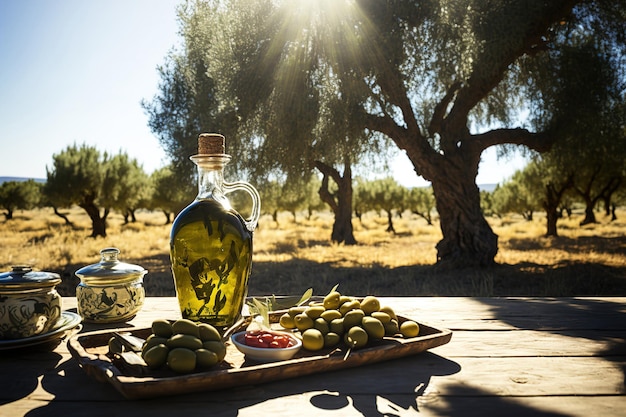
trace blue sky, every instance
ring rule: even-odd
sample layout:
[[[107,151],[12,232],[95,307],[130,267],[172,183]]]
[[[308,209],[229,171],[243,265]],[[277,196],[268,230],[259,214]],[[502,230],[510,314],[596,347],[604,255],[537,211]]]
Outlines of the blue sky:
[[[46,178],[46,165],[52,166],[52,155],[75,143],[92,145],[103,151],[117,153],[121,150],[140,161],[147,173],[165,165],[164,154],[156,138],[147,127],[147,118],[140,104],[141,99],[150,99],[156,94],[159,80],[156,68],[178,41],[175,9],[179,1],[169,0],[0,0],[0,121],[0,176],[10,176]]]
[[[176,15],[177,0],[0,0],[0,132],[0,176],[46,178],[46,166],[51,167],[53,154],[60,153],[69,146],[86,144],[114,154],[123,151],[140,162],[147,173],[168,163],[158,141],[147,126],[148,119],[140,105],[142,99],[151,99],[157,92],[159,80],[157,66],[163,63],[168,52],[179,43]],[[524,166],[520,158],[497,162],[494,151],[488,150],[483,156],[477,183],[498,183]],[[424,185],[414,173],[407,157],[401,154],[393,165],[394,175],[403,186]]]

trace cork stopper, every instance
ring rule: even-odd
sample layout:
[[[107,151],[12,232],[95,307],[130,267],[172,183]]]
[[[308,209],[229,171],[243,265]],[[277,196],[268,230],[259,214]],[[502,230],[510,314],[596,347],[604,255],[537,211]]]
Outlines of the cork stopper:
[[[198,155],[225,155],[225,139],[223,135],[214,133],[201,133],[198,138]]]

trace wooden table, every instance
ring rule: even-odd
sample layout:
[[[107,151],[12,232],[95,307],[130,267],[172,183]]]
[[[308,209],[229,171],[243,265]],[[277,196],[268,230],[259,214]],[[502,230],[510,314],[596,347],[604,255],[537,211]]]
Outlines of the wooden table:
[[[65,341],[49,352],[17,351],[0,351],[0,416],[169,416],[366,416],[601,416],[626,416],[626,298],[439,298],[408,297],[382,299],[403,315],[434,326],[453,330],[452,342],[418,355],[361,367],[230,390],[134,401],[127,400],[107,383],[97,381],[86,374],[68,352]],[[128,325],[147,328],[154,318],[180,318],[175,298],[148,298],[142,311]],[[64,298],[64,309],[75,311],[75,298]],[[83,324],[82,333],[105,327]]]

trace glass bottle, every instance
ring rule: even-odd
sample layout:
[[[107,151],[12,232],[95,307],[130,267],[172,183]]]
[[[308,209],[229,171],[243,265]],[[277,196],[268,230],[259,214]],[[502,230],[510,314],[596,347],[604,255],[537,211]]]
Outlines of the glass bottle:
[[[260,215],[260,200],[257,190],[251,185],[242,181],[231,183],[224,182],[224,167],[232,157],[225,153],[224,136],[216,134],[201,134],[198,139],[198,154],[190,157],[198,168],[198,194],[194,201],[179,213],[173,223],[170,236],[170,257],[177,296],[183,318],[208,323],[222,329],[232,325],[240,316],[246,298],[252,259],[252,236]],[[253,200],[250,219],[245,220],[231,205],[225,195],[236,190],[247,191]]]

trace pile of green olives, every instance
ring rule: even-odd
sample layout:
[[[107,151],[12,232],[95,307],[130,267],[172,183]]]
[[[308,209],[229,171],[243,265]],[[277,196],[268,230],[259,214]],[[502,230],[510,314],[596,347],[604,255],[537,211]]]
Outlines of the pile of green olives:
[[[187,319],[180,319],[173,322],[163,319],[157,319],[152,322],[152,333],[146,340],[142,347],[141,357],[152,370],[165,366],[178,373],[187,373],[213,367],[224,360],[226,353],[226,348],[217,329],[208,323],[197,323]]]
[[[392,308],[381,305],[379,299],[371,295],[360,300],[356,298],[342,295],[338,291],[334,290],[325,296],[322,302],[313,302],[306,306],[292,307],[280,317],[279,323],[283,328],[299,330],[304,348],[310,351],[314,351],[335,346],[342,342],[350,348],[356,349],[367,346],[370,341],[379,340],[386,336],[403,337],[415,337],[419,335],[419,324],[411,320],[405,320],[400,325],[396,315]]]

